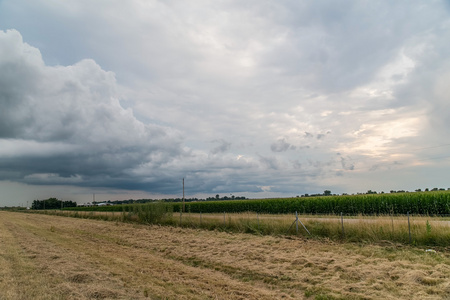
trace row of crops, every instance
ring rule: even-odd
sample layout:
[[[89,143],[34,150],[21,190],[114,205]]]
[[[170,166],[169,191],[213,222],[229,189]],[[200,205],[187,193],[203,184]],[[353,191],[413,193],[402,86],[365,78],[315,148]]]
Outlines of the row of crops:
[[[353,195],[286,198],[249,200],[209,201],[190,202],[185,204],[185,211],[195,213],[216,213],[221,212],[234,213],[251,211],[261,213],[277,214],[292,213],[296,212],[304,214],[335,214],[356,215],[360,214],[369,215],[396,214],[406,214],[435,215],[450,215],[450,191],[438,191],[436,192],[396,193],[388,194],[375,194]],[[85,210],[108,211],[133,211],[135,205],[125,205],[94,207],[78,209]],[[182,210],[183,203],[170,203],[170,211],[177,212]]]
[[[227,212],[232,213],[250,211],[273,214],[284,213],[292,213],[296,211],[305,214],[337,214],[356,215],[360,214],[369,215],[392,214],[411,214],[434,215],[445,215],[450,214],[450,192],[426,192],[422,193],[376,194],[364,195],[349,195],[303,198],[288,198],[232,201],[198,202],[186,204],[186,211],[207,213],[222,212]],[[180,211],[182,203],[174,204],[173,211]]]

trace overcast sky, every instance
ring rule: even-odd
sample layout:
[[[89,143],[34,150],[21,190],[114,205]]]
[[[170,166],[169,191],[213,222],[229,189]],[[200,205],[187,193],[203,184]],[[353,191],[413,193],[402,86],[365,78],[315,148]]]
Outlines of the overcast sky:
[[[52,197],[88,203],[95,192],[97,200],[182,197],[182,177],[187,197],[222,196],[236,195],[251,197],[294,196],[306,193],[322,193],[326,188],[336,194],[423,188],[450,188],[450,1],[222,1],[0,0],[0,205],[26,205],[27,201]]]

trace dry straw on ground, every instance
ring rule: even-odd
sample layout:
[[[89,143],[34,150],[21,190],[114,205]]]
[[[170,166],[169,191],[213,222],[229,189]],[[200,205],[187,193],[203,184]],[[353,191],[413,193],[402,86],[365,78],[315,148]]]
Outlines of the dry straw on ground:
[[[450,254],[443,249],[435,253],[418,248],[388,243],[384,245],[342,244],[328,241],[306,240],[294,237],[274,237],[180,228],[138,225],[35,214],[0,212],[0,299],[230,299],[447,299],[450,294]]]

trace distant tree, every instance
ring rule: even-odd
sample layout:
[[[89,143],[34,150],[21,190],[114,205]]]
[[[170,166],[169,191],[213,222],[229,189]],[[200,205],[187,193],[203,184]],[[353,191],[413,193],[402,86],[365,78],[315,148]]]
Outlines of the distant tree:
[[[328,196],[332,195],[331,194],[331,191],[329,190],[325,190],[323,195]]]
[[[42,201],[37,200],[33,200],[31,208],[32,209],[38,210],[39,209],[43,209],[43,203],[40,202]]]
[[[64,201],[63,203],[63,207],[77,207],[77,203],[73,201]]]
[[[33,200],[31,208],[36,210],[45,209],[60,209],[64,207],[76,207],[77,203],[73,201],[65,201],[59,200],[56,198],[48,198],[50,199],[42,200]]]

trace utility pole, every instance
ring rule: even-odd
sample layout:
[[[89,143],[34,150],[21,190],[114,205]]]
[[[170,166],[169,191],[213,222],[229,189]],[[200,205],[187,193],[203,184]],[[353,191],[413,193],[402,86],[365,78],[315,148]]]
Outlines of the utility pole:
[[[184,178],[182,179],[183,191],[183,212],[185,212],[185,199],[184,184]]]

